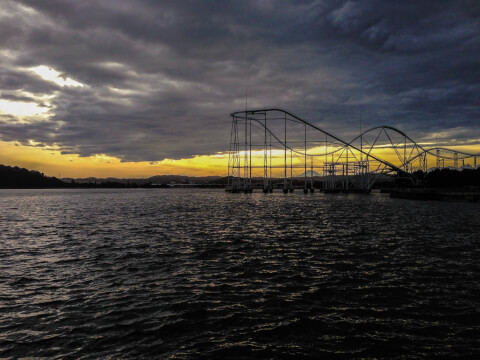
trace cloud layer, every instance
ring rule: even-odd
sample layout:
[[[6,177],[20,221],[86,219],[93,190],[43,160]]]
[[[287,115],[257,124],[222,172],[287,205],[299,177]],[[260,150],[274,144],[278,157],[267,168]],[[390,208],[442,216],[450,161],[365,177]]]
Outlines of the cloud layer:
[[[26,0],[4,1],[0,13],[0,84],[1,100],[19,104],[32,103],[43,110],[30,116],[4,112],[0,116],[0,136],[2,140],[56,147],[67,153],[77,153],[81,155],[104,154],[130,161],[157,161],[166,158],[181,158],[224,151],[228,148],[229,113],[245,107],[245,89],[249,94],[249,107],[283,107],[347,139],[357,130],[359,116],[368,125],[386,124],[399,127],[415,138],[424,138],[453,129],[473,129],[456,133],[458,142],[479,140],[480,88],[480,4],[476,1],[438,1],[432,2],[406,1],[220,1],[100,1]],[[32,69],[45,66],[59,73],[57,81],[43,77]]]

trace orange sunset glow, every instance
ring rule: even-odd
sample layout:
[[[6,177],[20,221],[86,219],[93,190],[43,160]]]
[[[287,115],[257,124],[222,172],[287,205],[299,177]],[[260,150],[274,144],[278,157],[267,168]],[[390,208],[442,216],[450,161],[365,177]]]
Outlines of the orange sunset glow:
[[[169,174],[195,176],[208,176],[213,175],[226,176],[228,161],[228,154],[221,154],[198,156],[179,160],[167,159],[156,162],[123,162],[117,158],[101,154],[85,157],[74,154],[63,154],[57,150],[38,147],[25,146],[9,142],[0,142],[0,163],[12,166],[17,166],[39,171],[49,176],[79,178],[92,176],[102,178],[106,177],[141,178],[159,174]]]
[[[0,0],[0,359],[314,359],[479,358],[480,227],[480,1],[311,0],[291,1],[257,0]]]

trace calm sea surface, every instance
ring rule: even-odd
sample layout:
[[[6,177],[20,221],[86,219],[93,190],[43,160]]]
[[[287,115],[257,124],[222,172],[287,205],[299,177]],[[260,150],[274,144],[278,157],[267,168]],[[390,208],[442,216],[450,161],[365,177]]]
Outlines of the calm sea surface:
[[[480,205],[467,203],[421,202],[388,198],[382,194],[361,195],[287,194],[228,194],[221,190],[178,189],[128,190],[99,190],[0,190],[0,357],[93,358],[265,358],[434,357],[480,355]]]

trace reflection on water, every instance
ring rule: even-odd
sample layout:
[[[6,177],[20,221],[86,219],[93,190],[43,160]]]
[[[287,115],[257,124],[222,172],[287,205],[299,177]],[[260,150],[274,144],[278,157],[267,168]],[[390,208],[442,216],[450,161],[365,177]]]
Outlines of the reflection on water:
[[[283,356],[312,357],[451,356],[479,353],[479,258],[480,209],[477,204],[408,201],[390,199],[382,194],[363,195],[283,194],[227,194],[220,190],[0,190],[0,357],[76,357],[277,358]]]

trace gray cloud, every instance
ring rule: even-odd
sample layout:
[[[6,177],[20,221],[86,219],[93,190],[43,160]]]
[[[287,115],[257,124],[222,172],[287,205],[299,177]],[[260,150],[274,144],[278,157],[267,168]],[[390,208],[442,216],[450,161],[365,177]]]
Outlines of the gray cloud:
[[[31,101],[51,94],[51,117],[46,121],[19,122],[7,116],[0,117],[0,135],[2,139],[26,143],[30,139],[46,145],[56,144],[65,152],[79,153],[83,156],[102,153],[134,161],[151,161],[224,151],[228,148],[229,113],[244,107],[245,88],[248,92],[251,107],[276,106],[285,108],[346,138],[356,132],[359,116],[368,125],[390,124],[402,128],[414,137],[457,127],[476,127],[480,108],[480,72],[478,62],[480,53],[479,4],[473,1],[295,1],[106,1],[89,2],[50,0],[42,1],[6,1],[0,20],[0,91],[4,100]],[[82,87],[65,87],[43,80],[27,70],[38,65],[50,66],[62,74],[86,85]],[[463,139],[468,140],[469,132],[462,132]]]

